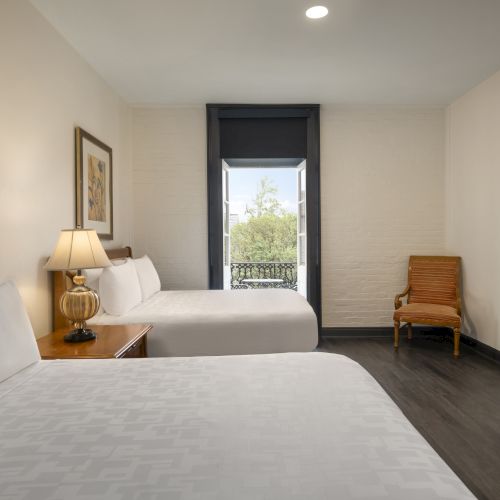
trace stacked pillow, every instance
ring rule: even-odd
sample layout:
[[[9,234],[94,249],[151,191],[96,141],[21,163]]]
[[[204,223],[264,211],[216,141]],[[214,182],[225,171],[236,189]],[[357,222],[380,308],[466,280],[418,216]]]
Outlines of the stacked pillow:
[[[19,371],[40,360],[40,356],[31,324],[18,291],[14,283],[8,281],[0,285],[0,343],[2,347],[0,350],[0,382],[10,377]]]
[[[90,269],[82,271],[87,279],[86,285],[98,291],[100,297],[102,309],[107,313],[113,315],[122,315],[149,298],[161,289],[159,276],[150,258],[146,255],[138,259],[125,259],[121,261],[112,261],[114,265],[103,269]]]
[[[142,301],[146,300],[156,293],[161,290],[161,285],[159,276],[150,258],[146,255],[133,261],[135,265],[142,293]]]

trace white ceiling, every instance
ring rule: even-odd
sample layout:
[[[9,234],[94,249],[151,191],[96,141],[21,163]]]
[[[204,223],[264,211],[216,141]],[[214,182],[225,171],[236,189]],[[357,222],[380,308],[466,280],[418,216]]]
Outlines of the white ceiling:
[[[155,0],[31,0],[35,6],[117,92],[132,104],[188,104],[212,102],[268,103],[289,102],[361,104],[445,105],[500,69],[500,0]],[[308,20],[304,14],[306,8],[317,3],[327,5],[330,15],[320,20]]]

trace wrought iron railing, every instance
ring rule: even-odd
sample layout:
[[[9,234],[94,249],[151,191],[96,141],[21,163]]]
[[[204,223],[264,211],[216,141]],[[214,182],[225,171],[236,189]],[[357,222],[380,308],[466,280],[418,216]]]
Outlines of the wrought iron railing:
[[[297,266],[295,262],[233,262],[231,265],[231,289],[252,288],[284,288],[297,290]]]

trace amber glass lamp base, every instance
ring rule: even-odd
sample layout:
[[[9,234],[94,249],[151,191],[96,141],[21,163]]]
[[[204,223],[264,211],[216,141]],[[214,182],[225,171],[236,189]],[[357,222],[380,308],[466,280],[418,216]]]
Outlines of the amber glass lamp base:
[[[85,285],[85,277],[77,274],[73,279],[74,286],[62,294],[60,301],[60,306],[62,314],[73,323],[74,329],[64,337],[65,342],[77,343],[95,339],[97,335],[91,329],[87,328],[86,321],[94,316],[97,312],[100,305],[100,301],[96,292]]]

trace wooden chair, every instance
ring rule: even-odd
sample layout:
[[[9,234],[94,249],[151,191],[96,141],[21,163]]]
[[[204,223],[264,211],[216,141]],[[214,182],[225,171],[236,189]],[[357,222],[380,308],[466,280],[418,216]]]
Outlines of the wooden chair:
[[[408,284],[405,290],[395,297],[394,328],[394,347],[397,351],[399,344],[399,336],[400,322],[406,322],[408,327],[408,339],[412,338],[412,323],[450,327],[454,330],[454,349],[453,353],[454,357],[459,357],[459,349],[461,326],[460,270],[461,257],[431,256],[410,256],[408,271]],[[408,295],[407,304],[403,305],[401,298]]]

